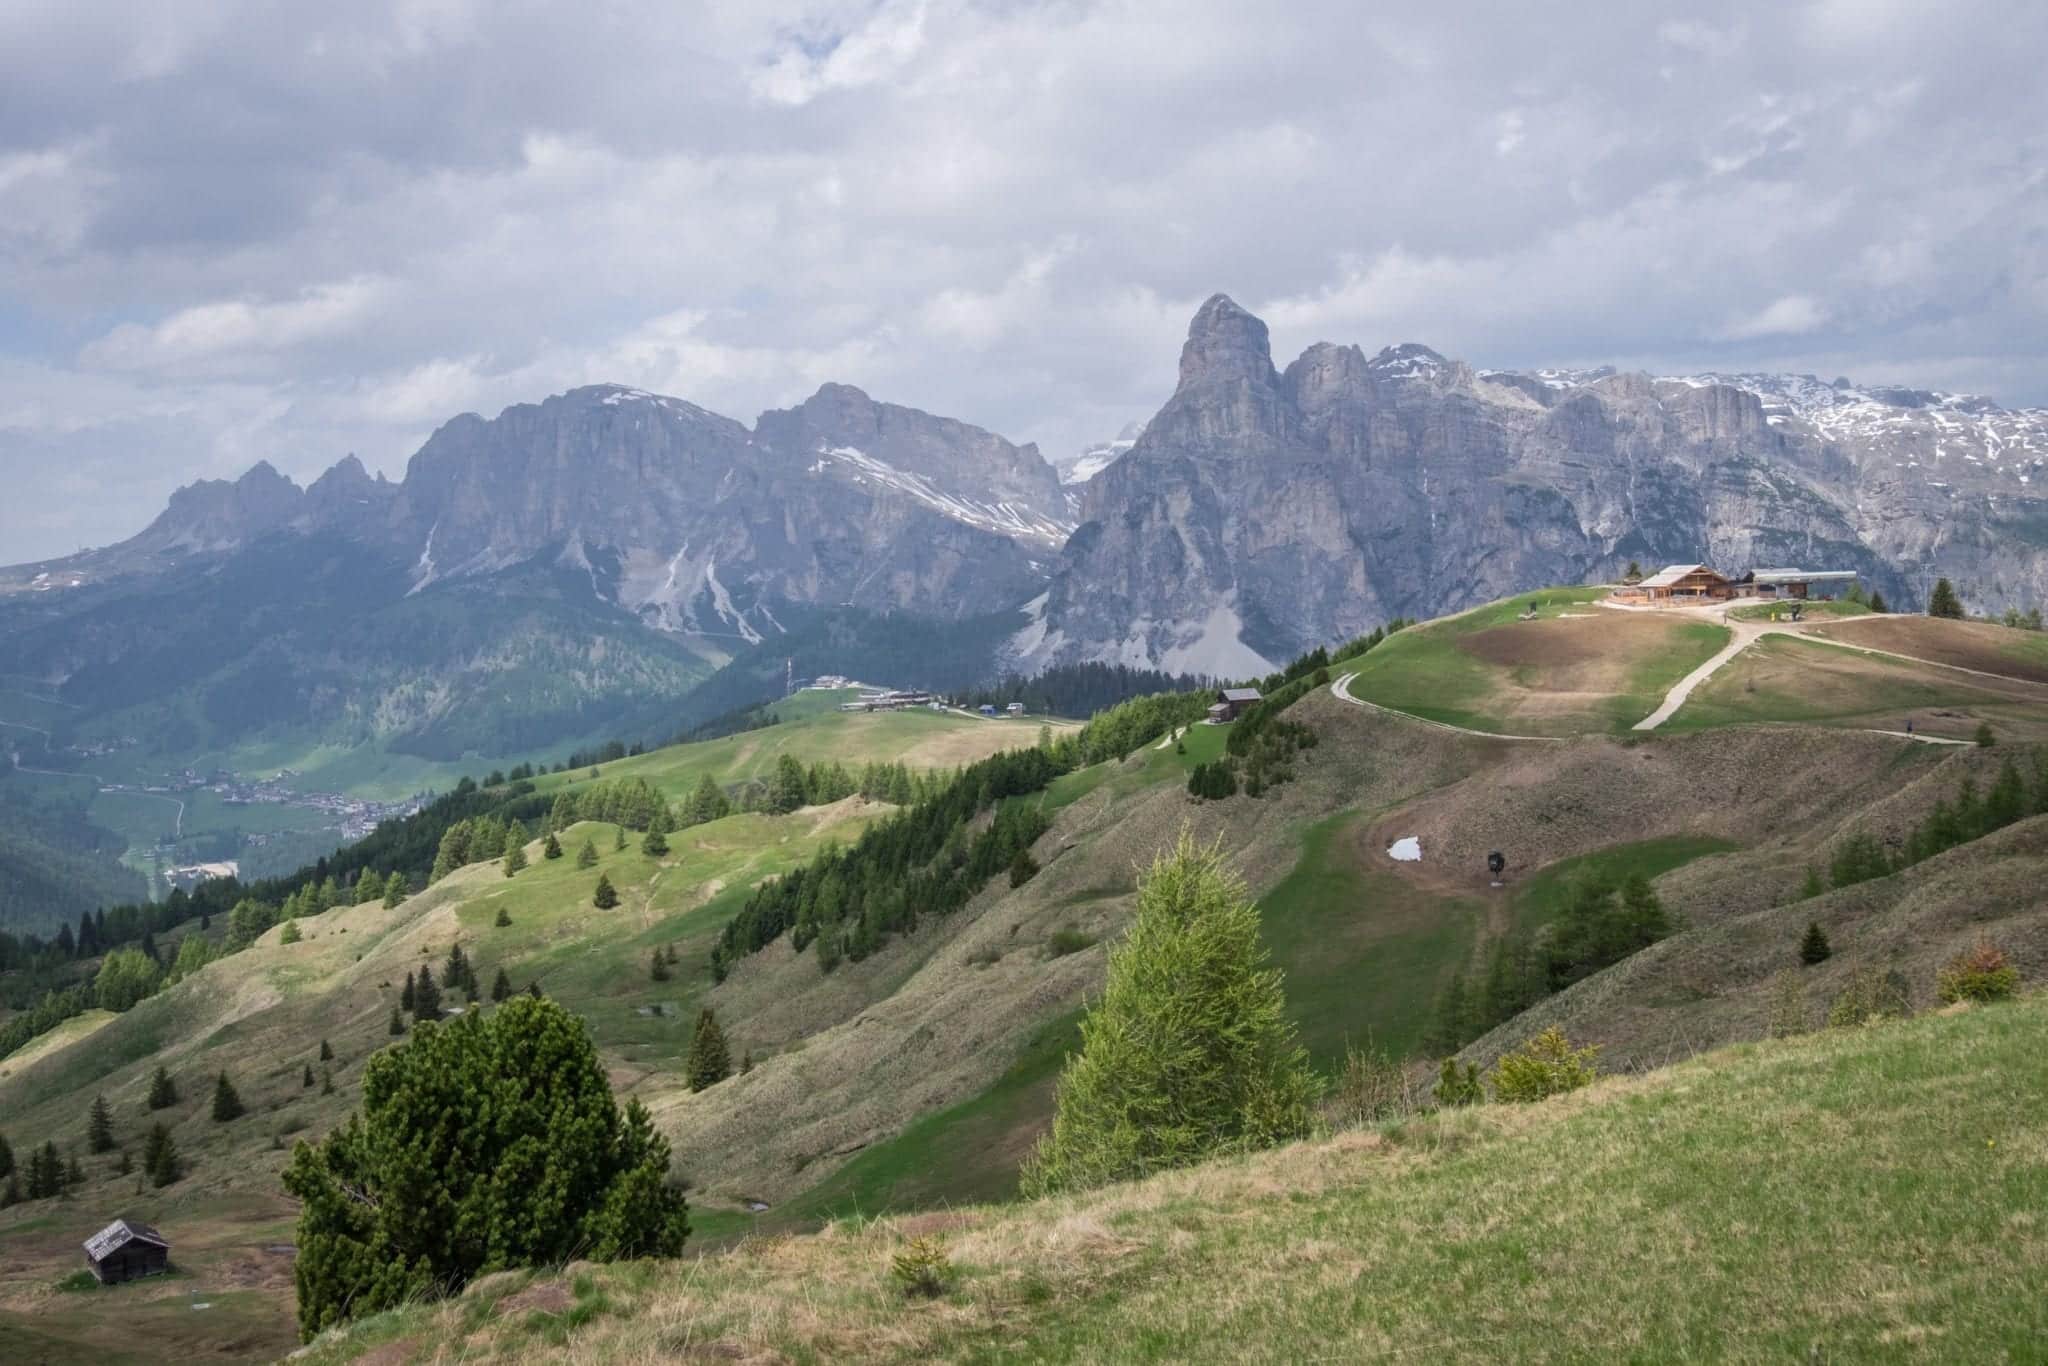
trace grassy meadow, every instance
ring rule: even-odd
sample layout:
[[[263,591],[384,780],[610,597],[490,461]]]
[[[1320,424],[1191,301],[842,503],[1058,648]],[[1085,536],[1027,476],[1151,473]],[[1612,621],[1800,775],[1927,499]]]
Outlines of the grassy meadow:
[[[577,1363],[687,1355],[796,1361],[1206,1361],[1419,1359],[1432,1361],[1745,1360],[1932,1362],[2033,1359],[2048,1334],[2048,1300],[2038,1294],[2048,1170],[2038,1117],[2048,1106],[2048,997],[1732,1048],[1538,1104],[1445,1111],[1093,1192],[1026,1204],[837,1224],[818,1236],[755,1239],[722,1256],[493,1278],[457,1301],[382,1315],[315,1347],[314,1363],[359,1359]],[[956,1272],[951,1290],[935,1301],[905,1301],[888,1265],[914,1234],[939,1237]]]
[[[1669,688],[1727,643],[1729,631],[1712,623],[1641,613],[1620,613],[1596,606],[1607,588],[1544,589],[1404,630],[1342,670],[1356,673],[1348,689],[1353,696],[1399,711],[1461,727],[1494,733],[1563,736],[1581,733],[1622,733],[1656,708]]]

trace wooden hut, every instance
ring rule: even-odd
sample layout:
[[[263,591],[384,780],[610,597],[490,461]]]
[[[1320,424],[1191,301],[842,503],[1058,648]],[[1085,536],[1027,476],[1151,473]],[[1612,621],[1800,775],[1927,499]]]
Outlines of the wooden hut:
[[[151,1226],[123,1219],[117,1219],[83,1243],[88,1266],[102,1284],[115,1284],[168,1271],[169,1242]]]

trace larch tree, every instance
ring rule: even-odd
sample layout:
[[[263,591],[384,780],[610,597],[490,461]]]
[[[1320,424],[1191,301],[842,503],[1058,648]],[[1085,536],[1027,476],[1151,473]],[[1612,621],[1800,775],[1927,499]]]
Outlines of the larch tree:
[[[1026,1164],[1022,1181],[1027,1194],[1091,1187],[1190,1164],[1219,1153],[1264,1148],[1308,1134],[1319,1085],[1287,1015],[1282,980],[1260,936],[1259,912],[1216,845],[1200,846],[1184,829],[1172,849],[1159,857],[1140,880],[1136,920],[1126,939],[1109,952],[1104,995],[1081,1022],[1081,1049],[1067,1061],[1058,1083],[1054,1124]]]

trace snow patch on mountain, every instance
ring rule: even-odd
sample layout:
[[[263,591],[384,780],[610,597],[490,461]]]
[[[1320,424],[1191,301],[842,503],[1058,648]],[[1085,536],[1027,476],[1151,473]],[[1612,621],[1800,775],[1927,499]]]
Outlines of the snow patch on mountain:
[[[905,494],[948,517],[980,529],[1058,545],[1071,533],[1075,524],[1049,519],[1030,507],[1007,501],[990,502],[957,496],[940,489],[923,476],[896,467],[852,446],[820,448],[819,459],[808,468],[814,474],[836,474],[858,484],[873,483]]]

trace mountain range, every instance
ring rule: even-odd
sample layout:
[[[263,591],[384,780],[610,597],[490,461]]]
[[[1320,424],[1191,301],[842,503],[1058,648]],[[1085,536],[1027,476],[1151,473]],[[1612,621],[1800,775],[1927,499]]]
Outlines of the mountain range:
[[[1978,397],[1779,375],[1652,376],[1597,370],[1482,371],[1413,343],[1378,352],[1320,342],[1279,370],[1262,321],[1219,294],[1193,317],[1173,394],[1149,422],[1057,464],[992,432],[829,384],[796,407],[762,413],[751,428],[677,398],[606,384],[443,424],[392,483],[348,457],[303,489],[264,462],[236,480],[190,484],[137,536],[103,549],[0,571],[0,654],[78,711],[80,732],[145,734],[165,753],[203,753],[278,732],[444,758],[515,753],[673,714],[678,699],[738,654],[762,655],[823,621],[891,621],[966,642],[982,673],[1092,661],[1243,676],[1392,618],[1435,615],[1539,585],[1616,575],[1631,561],[1854,569],[1898,606],[1918,604],[1941,574],[1979,611],[2048,600],[2048,506],[2035,482],[2048,458],[2048,411],[2006,409]],[[872,670],[919,682],[930,651],[918,646]]]

